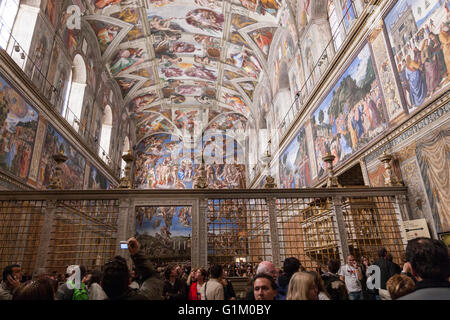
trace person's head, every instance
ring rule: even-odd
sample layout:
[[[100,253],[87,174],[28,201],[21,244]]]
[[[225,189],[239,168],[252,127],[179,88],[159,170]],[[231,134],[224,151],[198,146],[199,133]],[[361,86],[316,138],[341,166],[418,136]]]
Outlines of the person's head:
[[[114,299],[119,297],[125,293],[128,289],[130,282],[130,275],[128,267],[125,259],[120,256],[116,256],[110,261],[105,264],[103,268],[103,277],[101,285],[106,294],[110,299]]]
[[[218,264],[214,264],[216,265],[211,266],[210,270],[210,274],[211,278],[215,279],[219,279],[222,276],[223,270],[222,266]]]
[[[386,257],[388,253],[386,249],[387,248],[382,247],[384,248],[380,248],[378,252],[378,254],[379,258],[386,258]]]
[[[274,279],[271,275],[263,274],[262,273],[255,276],[254,281],[253,289],[254,291],[254,295],[256,300],[274,300],[277,293],[277,286]]]
[[[327,291],[325,288],[324,282],[323,281],[318,272],[312,271],[308,271],[312,276],[313,274],[315,284],[319,291],[320,292],[322,292],[328,296]]]
[[[257,275],[262,274],[270,275],[271,276],[275,279],[276,277],[276,272],[275,267],[273,263],[269,261],[261,261],[263,262],[259,263],[256,273]]]
[[[202,282],[202,281],[206,281],[208,275],[207,271],[203,268],[198,268],[195,273],[195,276],[196,280]]]
[[[448,250],[447,246],[442,242],[443,241],[420,237],[409,241],[406,248],[406,260],[411,264],[413,276],[417,278],[418,282],[424,279],[439,281],[447,281],[450,275],[450,266]]]
[[[16,264],[12,264],[14,265],[10,265],[4,268],[2,276],[3,281],[8,282],[8,276],[10,276],[15,279],[19,281],[20,281],[22,277],[22,273],[20,265]]]
[[[387,252],[386,259],[387,260],[391,262],[393,262],[393,258],[392,254],[388,253]]]
[[[283,263],[283,271],[287,274],[291,275],[299,271],[299,270],[301,264],[300,262],[297,258],[293,257],[289,257],[291,258],[286,258]]]
[[[21,285],[14,293],[12,300],[54,300],[54,291],[53,284],[51,279],[47,277],[42,277],[34,281],[29,281]]]
[[[390,296],[392,300],[395,300],[410,293],[415,290],[414,289],[415,285],[414,281],[408,276],[406,275],[400,275],[396,274],[390,278],[389,279],[386,283],[386,287],[389,292]]]
[[[328,272],[335,274],[337,273],[340,267],[340,263],[339,261],[334,259],[330,259],[328,262],[327,267]]]
[[[102,280],[103,276],[103,274],[102,272],[98,270],[95,270],[90,273],[90,276],[88,284],[89,286],[93,284],[93,283],[97,283],[100,284]]]
[[[165,279],[169,280],[172,276],[172,278],[178,276],[178,271],[177,267],[173,265],[168,265],[170,266],[167,266],[164,272],[164,275]]]
[[[364,255],[361,259],[361,262],[363,265],[368,264],[369,266],[370,262],[369,259],[365,256]]]
[[[354,256],[352,255],[348,255],[347,260],[347,264],[349,265],[353,265],[353,264],[355,260]]]
[[[315,283],[314,277],[312,274],[305,272],[298,272],[293,275],[290,281],[286,298],[286,300],[317,300],[319,291]]]

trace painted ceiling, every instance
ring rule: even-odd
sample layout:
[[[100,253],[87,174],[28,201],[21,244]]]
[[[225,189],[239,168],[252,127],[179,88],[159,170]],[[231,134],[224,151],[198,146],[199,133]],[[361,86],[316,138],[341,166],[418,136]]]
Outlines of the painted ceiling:
[[[92,27],[97,37],[102,55],[112,77],[117,81],[131,117],[135,119],[137,143],[154,133],[171,133],[181,137],[196,136],[206,129],[224,130],[245,128],[248,117],[259,114],[253,107],[254,92],[256,85],[268,69],[267,58],[281,9],[282,0],[232,0],[226,1],[202,0],[91,0],[91,15],[85,17]]]

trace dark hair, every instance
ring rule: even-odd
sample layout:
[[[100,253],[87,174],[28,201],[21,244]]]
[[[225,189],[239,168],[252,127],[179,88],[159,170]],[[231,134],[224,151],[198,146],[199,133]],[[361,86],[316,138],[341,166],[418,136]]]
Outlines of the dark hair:
[[[173,265],[168,265],[170,266],[167,266],[164,272],[164,275],[165,279],[169,280],[170,276],[171,273],[174,268],[177,268]]]
[[[200,272],[203,277],[204,281],[206,281],[208,277],[208,272],[203,268],[199,268],[196,270],[200,270]]]
[[[80,270],[80,275],[82,280],[86,275],[87,273],[87,268],[85,266],[81,265],[79,266]]]
[[[327,267],[329,272],[333,273],[337,273],[340,267],[340,263],[339,261],[334,259],[330,259],[328,262]]]
[[[42,277],[35,281],[29,281],[19,287],[15,292],[13,296],[12,300],[54,300],[54,290],[52,281],[47,277]]]
[[[387,255],[387,251],[386,248],[382,247],[383,248],[379,249],[378,254],[379,257],[381,258],[386,256]]]
[[[450,265],[447,245],[446,247],[443,241],[420,237],[409,241],[406,248],[406,260],[411,263],[412,268],[416,274],[423,279],[447,281],[450,273]]]
[[[301,264],[299,260],[297,258],[293,257],[288,257],[290,258],[286,258],[283,263],[283,269],[285,273],[289,274],[293,274],[299,270]]]
[[[111,299],[117,298],[124,294],[127,290],[129,285],[129,279],[130,275],[128,267],[125,259],[120,256],[116,256],[112,260],[108,262],[104,265],[103,274],[102,287],[108,297]]]
[[[223,271],[223,267],[217,263],[210,268],[210,274],[211,278],[215,278],[216,279],[220,277],[222,275]]]
[[[94,283],[99,283],[101,282],[103,277],[103,273],[102,272],[98,270],[95,270],[90,273],[91,275],[90,281],[89,282],[89,286],[93,284]]]
[[[3,281],[7,281],[9,275],[12,275],[13,271],[13,268],[19,267],[20,269],[20,265],[16,264],[12,264],[14,265],[10,265],[4,268],[2,276],[3,277]]]
[[[277,290],[277,285],[275,281],[272,276],[270,276],[266,274],[260,273],[261,274],[257,274],[254,278],[254,283],[255,283],[257,279],[262,278],[269,280],[272,288],[273,290]]]

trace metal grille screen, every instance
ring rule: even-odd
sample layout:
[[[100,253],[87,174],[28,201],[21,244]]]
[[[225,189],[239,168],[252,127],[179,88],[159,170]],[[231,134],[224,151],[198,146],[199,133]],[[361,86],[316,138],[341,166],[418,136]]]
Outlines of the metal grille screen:
[[[74,264],[80,264],[85,266],[89,269],[99,269],[104,263],[115,255],[118,212],[118,200],[77,200],[75,201],[58,201],[52,231],[49,255],[47,261],[47,269],[64,273],[67,266]]]
[[[46,208],[46,201],[0,201],[0,260],[2,267],[13,264],[18,264],[22,266],[23,273],[31,275],[35,267],[42,226],[43,218]]]

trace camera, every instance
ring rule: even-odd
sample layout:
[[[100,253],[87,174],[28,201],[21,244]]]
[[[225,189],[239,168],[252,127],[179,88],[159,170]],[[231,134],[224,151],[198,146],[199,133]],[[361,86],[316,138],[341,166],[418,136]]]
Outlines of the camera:
[[[127,241],[120,241],[120,248],[123,249],[128,249],[128,245]]]

